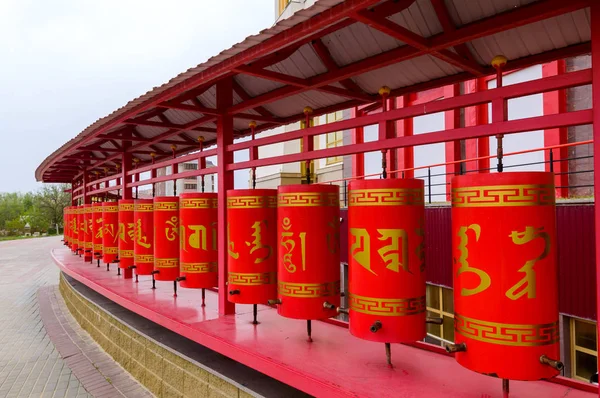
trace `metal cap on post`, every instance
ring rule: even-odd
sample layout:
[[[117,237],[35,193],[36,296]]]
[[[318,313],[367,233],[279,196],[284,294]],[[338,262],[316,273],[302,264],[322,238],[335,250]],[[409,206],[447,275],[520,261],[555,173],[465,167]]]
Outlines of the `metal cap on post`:
[[[491,63],[492,67],[496,70],[496,79],[497,83],[496,87],[499,88],[503,86],[503,69],[506,65],[508,61],[504,55],[497,55],[492,59]],[[498,160],[497,169],[498,172],[503,172],[503,134],[499,134],[496,136],[497,140],[497,162]]]
[[[387,100],[392,90],[387,86],[383,86],[377,91],[381,97],[382,101],[382,112],[387,112]],[[387,178],[387,149],[384,149],[381,151],[382,155],[382,177],[383,179]]]

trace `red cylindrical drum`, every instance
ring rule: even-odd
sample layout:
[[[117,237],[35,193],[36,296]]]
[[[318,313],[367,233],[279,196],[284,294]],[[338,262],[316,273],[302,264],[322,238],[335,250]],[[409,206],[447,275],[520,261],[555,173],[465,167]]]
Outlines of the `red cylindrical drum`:
[[[159,272],[155,275],[155,279],[161,281],[174,281],[179,275],[179,197],[156,197],[154,200],[154,255],[155,259],[154,266],[154,270]]]
[[[452,181],[452,227],[455,327],[455,342],[466,344],[466,351],[456,353],[456,359],[462,366],[477,372],[505,379],[534,380],[556,376],[560,371],[542,362],[540,358],[559,359],[559,339],[554,174],[540,172],[516,172],[471,175],[455,177]]]
[[[102,238],[103,232],[102,209],[102,203],[94,203],[92,206],[93,211],[92,215],[93,223],[92,221],[93,231],[92,229],[93,237],[93,250],[94,258],[97,259],[102,258],[103,247]]]
[[[78,243],[77,223],[76,216],[77,210],[77,206],[71,206],[69,221],[70,241],[70,247],[71,251],[75,253],[77,249]]]
[[[416,179],[354,180],[349,187],[349,242],[349,307],[350,333],[365,340],[388,343],[412,342],[424,339],[426,334],[425,316],[426,312],[426,286],[424,252],[424,181]],[[379,321],[380,328],[371,328]]]
[[[92,253],[93,249],[92,236],[91,226],[92,220],[92,204],[84,204],[83,211],[83,221],[84,243],[85,241],[84,248],[85,248],[84,253],[84,261],[92,261]]]
[[[339,237],[340,230],[339,187],[335,185],[292,185],[278,187],[278,297],[281,303],[278,307],[278,313],[284,317],[309,320],[329,318],[337,315],[336,310],[323,307],[325,302],[338,307],[340,303],[340,260]]]
[[[68,228],[67,227],[68,223],[67,221],[69,214],[69,208],[68,206],[63,209],[63,239],[64,245],[69,246]]]
[[[118,235],[119,268],[125,269],[134,264],[134,199],[125,199],[123,200],[119,200],[118,205],[119,210],[118,215],[119,230]]]
[[[118,206],[116,202],[105,202],[102,204],[103,214],[102,212],[103,226],[103,262],[106,264],[112,263],[116,260],[118,253]]]
[[[81,237],[80,230],[80,216],[79,214],[81,209],[80,206],[74,206],[72,218],[72,228],[74,239],[72,247],[72,251],[77,254],[79,251],[80,246],[79,245],[80,235]]]
[[[179,211],[180,223],[180,246],[181,276],[186,278],[179,284],[185,288],[209,288],[217,286],[218,267],[217,262],[217,193],[182,193],[180,197]]]
[[[134,257],[135,271],[137,275],[150,275],[154,269],[154,250],[153,203],[153,199],[139,199],[134,201],[134,222],[135,226]]]
[[[245,304],[266,304],[268,300],[277,298],[277,190],[271,189],[256,189],[254,190],[230,190],[227,194],[228,242],[228,292],[238,291],[238,294],[227,294],[230,302]]]

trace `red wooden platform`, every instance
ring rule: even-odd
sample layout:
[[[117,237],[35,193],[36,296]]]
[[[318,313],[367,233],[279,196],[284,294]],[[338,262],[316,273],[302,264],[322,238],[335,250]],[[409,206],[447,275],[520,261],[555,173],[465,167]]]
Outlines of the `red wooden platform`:
[[[207,307],[200,307],[200,290],[179,289],[178,298],[173,298],[173,283],[157,282],[157,290],[151,290],[151,277],[140,277],[139,283],[117,276],[115,266],[107,273],[106,268],[86,263],[65,248],[52,250],[53,259],[62,271],[118,304],[194,341],[283,382],[315,396],[406,397],[468,397],[489,398],[502,396],[501,380],[474,373],[463,368],[450,357],[412,347],[396,344],[392,345],[394,369],[386,367],[383,345],[362,341],[350,335],[347,329],[323,322],[313,322],[313,343],[306,343],[306,322],[286,319],[278,316],[275,310],[263,305],[259,309],[259,326],[252,325],[252,306],[237,305],[237,314],[219,317],[216,292],[207,292]],[[546,382],[510,382],[511,397],[591,397],[597,397],[595,393],[578,390],[562,385]]]

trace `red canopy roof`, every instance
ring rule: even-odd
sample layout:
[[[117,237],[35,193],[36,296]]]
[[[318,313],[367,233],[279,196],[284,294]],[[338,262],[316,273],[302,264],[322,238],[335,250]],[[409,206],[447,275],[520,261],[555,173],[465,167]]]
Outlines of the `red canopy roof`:
[[[198,150],[197,137],[205,137],[205,145],[213,145],[216,137],[215,118],[220,113],[233,114],[236,137],[248,134],[248,122],[257,121],[257,132],[300,120],[304,106],[311,106],[317,115],[376,101],[378,89],[384,85],[391,88],[393,96],[458,82],[493,73],[490,62],[495,55],[502,54],[509,59],[508,70],[590,52],[590,27],[589,0],[490,0],[477,2],[466,0],[319,0],[312,7],[303,10],[172,79],[95,122],[44,160],[36,171],[36,180],[48,182],[70,182],[84,170],[98,170],[119,162],[126,143],[132,144],[126,149],[143,162],[148,162],[153,151],[158,159],[171,155],[170,145],[176,144],[178,155]],[[216,81],[233,76],[234,104],[228,109],[216,109]]]

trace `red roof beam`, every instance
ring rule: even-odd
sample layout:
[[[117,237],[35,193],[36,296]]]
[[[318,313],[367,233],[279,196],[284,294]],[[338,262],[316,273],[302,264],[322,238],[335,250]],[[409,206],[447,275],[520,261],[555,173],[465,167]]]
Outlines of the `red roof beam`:
[[[360,11],[353,15],[352,18],[394,38],[420,50],[427,52],[436,57],[454,66],[471,73],[476,76],[482,76],[486,74],[486,68],[472,61],[463,58],[447,49],[432,50],[429,40],[399,25],[384,17],[380,17],[368,11]]]
[[[178,131],[185,130],[191,130],[201,132],[208,132],[215,133],[216,129],[211,128],[191,127],[186,127],[186,125],[178,125],[173,123],[159,122],[144,120],[137,118],[129,119],[124,121],[123,123],[135,125],[164,128],[175,129]]]
[[[445,33],[453,32],[457,29],[451,18],[444,0],[430,0],[433,7],[440,23]],[[466,59],[470,60],[474,59],[472,54],[468,47],[464,42],[454,47],[457,53]]]
[[[235,69],[236,72],[273,81],[301,88],[306,88],[311,86],[310,79],[303,79],[277,72],[253,67],[242,66]],[[314,88],[323,92],[353,99],[357,99],[366,102],[372,102],[373,100],[371,95],[358,93],[332,86],[325,85],[320,87]]]

